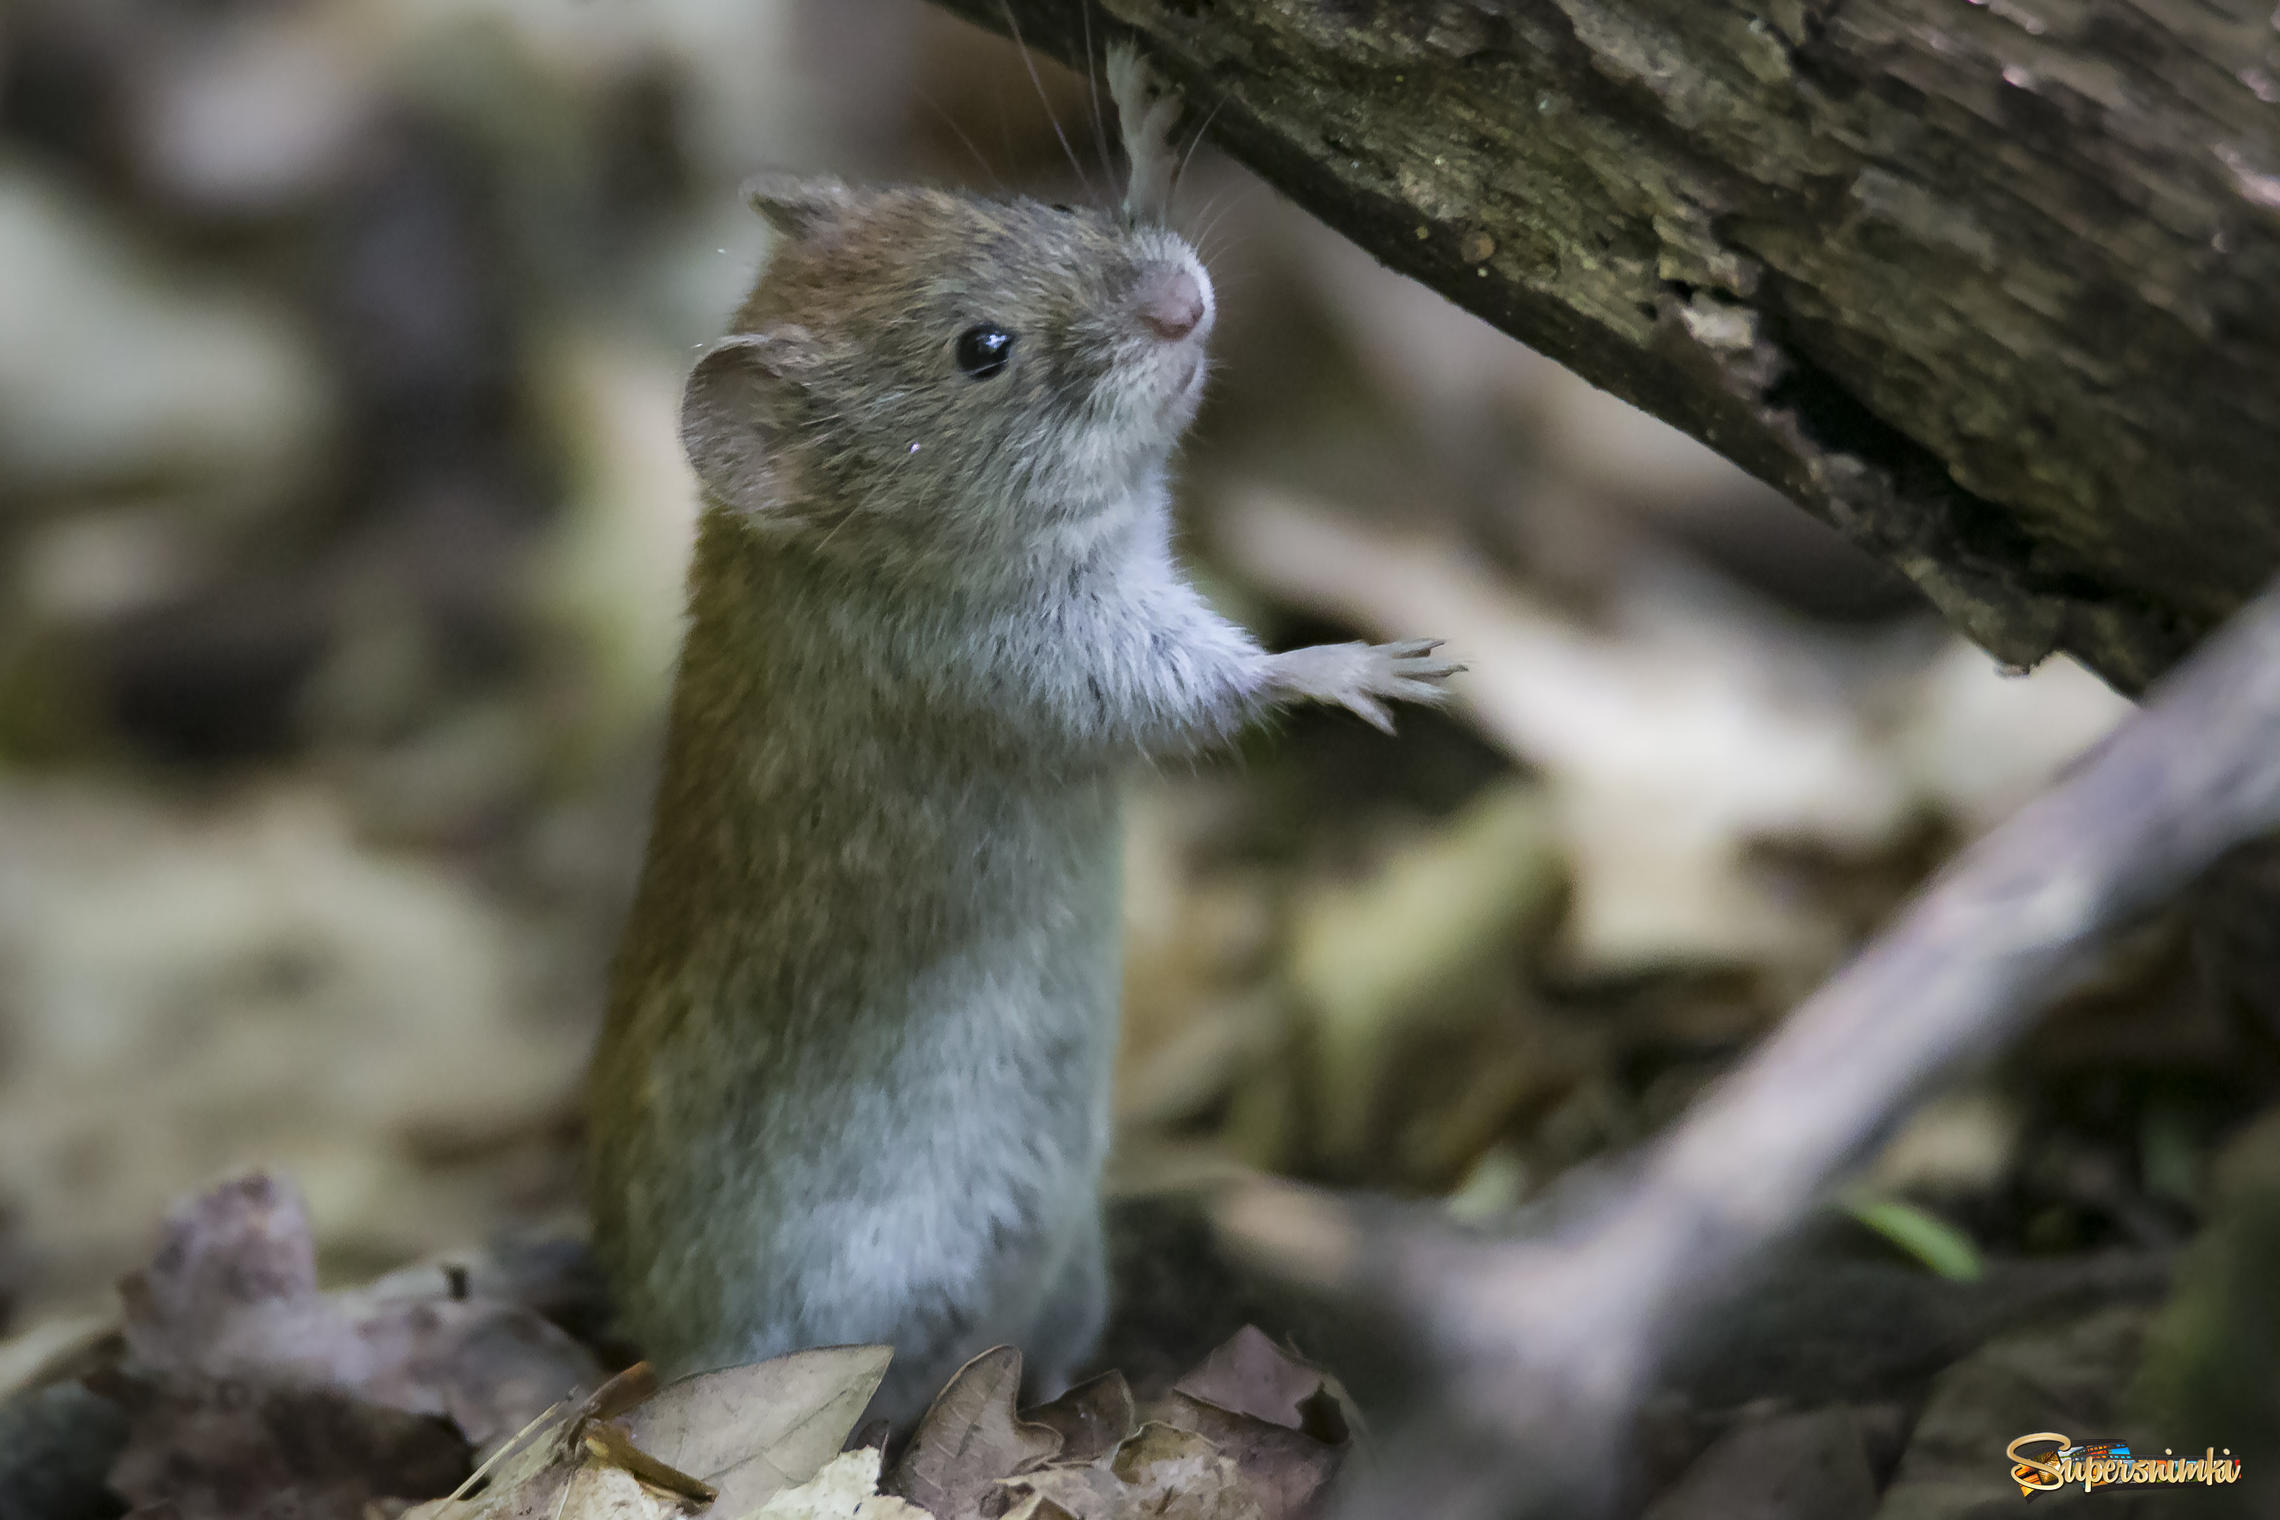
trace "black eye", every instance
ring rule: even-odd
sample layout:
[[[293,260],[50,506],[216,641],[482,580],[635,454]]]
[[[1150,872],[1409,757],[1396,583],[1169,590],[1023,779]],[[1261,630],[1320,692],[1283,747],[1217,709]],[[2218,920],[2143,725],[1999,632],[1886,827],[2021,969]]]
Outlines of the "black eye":
[[[965,331],[957,340],[954,356],[958,368],[969,377],[978,379],[990,377],[1002,371],[1008,362],[1015,336],[993,323],[981,323]]]
[[[1049,207],[1053,211],[1064,214],[1075,214],[1073,206],[1065,203],[1054,203]]]

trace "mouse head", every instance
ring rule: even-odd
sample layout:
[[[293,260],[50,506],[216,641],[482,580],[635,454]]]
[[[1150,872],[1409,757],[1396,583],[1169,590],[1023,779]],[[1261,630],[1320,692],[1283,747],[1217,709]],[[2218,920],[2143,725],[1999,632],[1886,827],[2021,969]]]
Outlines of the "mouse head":
[[[1213,309],[1212,285],[1191,248],[1171,231],[1025,200],[990,201],[929,189],[854,190],[835,180],[764,179],[748,193],[779,235],[766,271],[737,316],[732,334],[699,362],[686,387],[682,418],[683,442],[709,495],[766,528],[802,534],[848,558],[946,564],[1035,556],[1057,541],[1083,541],[1145,492],[1192,417],[1202,389]]]

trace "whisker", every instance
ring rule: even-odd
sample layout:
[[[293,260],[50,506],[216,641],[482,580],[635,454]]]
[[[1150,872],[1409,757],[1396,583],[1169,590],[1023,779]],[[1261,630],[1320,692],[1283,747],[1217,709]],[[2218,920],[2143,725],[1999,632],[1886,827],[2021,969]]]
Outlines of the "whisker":
[[[1173,190],[1175,194],[1179,183],[1211,124],[1225,103],[1227,97],[1223,93],[1219,100],[1215,102],[1197,129],[1173,176]]]
[[[1255,187],[1248,185],[1238,185],[1229,192],[1222,192],[1223,202],[1198,234],[1199,244],[1213,235],[1233,215],[1243,207]]]
[[[1198,242],[1207,233],[1215,213],[1224,208],[1233,189],[1231,185],[1223,184],[1214,190],[1203,206],[1194,213],[1194,220],[1199,226],[1197,237]]]
[[[1000,8],[1040,101],[1056,136],[1087,197],[1099,204],[1099,194],[1079,162],[1044,89],[1033,58],[1025,43],[1009,0],[1000,0]]]
[[[936,115],[973,157],[985,175],[1000,192],[1004,193],[1007,187],[973,140],[944,107],[922,89],[914,91],[920,100]]]
[[[1092,0],[1079,0],[1081,22],[1083,29],[1084,63],[1097,149],[1104,178],[1112,190],[1116,182],[1115,168],[1107,143],[1099,89],[1099,72],[1095,66],[1090,23]]]

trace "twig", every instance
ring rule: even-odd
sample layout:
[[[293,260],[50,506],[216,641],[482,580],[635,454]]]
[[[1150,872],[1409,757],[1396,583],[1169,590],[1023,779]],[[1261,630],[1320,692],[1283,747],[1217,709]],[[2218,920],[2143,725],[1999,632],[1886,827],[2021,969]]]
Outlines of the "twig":
[[[1331,1289],[1381,1299],[1418,1332],[1443,1385],[1434,1459],[1393,1462],[1351,1511],[1371,1515],[1430,1513],[1448,1520],[1512,1512],[1513,1493],[1529,1489],[1571,1507],[1614,1453],[1634,1404],[1686,1316],[1801,1219],[1830,1180],[1940,1075],[2014,1038],[2114,930],[2174,895],[2231,846],[2280,826],[2280,590],[2268,590],[2158,690],[2153,700],[2080,768],[1959,857],[1878,940],[1808,1000],[1584,1218],[1541,1239],[1480,1240],[1411,1218],[1379,1229],[1328,1196],[1264,1184],[1233,1196],[1222,1218],[1239,1241]]]

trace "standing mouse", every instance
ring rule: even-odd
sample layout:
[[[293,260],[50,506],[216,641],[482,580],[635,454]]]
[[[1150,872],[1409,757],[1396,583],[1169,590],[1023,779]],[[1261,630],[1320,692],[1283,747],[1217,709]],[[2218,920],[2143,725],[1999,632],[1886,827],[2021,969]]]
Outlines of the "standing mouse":
[[[1128,56],[1111,68],[1134,172],[1124,216],[912,188],[860,190],[829,179],[764,179],[748,193],[778,235],[762,278],[686,384],[681,433],[704,496],[652,835],[591,1076],[589,1169],[598,1249],[633,1337],[669,1375],[834,1343],[890,1342],[896,1354],[873,1411],[906,1422],[965,1358],[998,1342],[1024,1349],[1031,1393],[1052,1392],[1077,1370],[1098,1335],[1107,1303],[1098,1187],[1108,1146],[1119,993],[1120,785],[1136,764],[1217,746],[1259,715],[1297,700],[1338,703],[1385,728],[1385,699],[1434,701],[1453,670],[1427,643],[1328,645],[1274,655],[1209,609],[1171,554],[1167,465],[1204,389],[1214,290],[1193,249],[1158,221],[1170,179],[1164,102],[1143,100]]]

